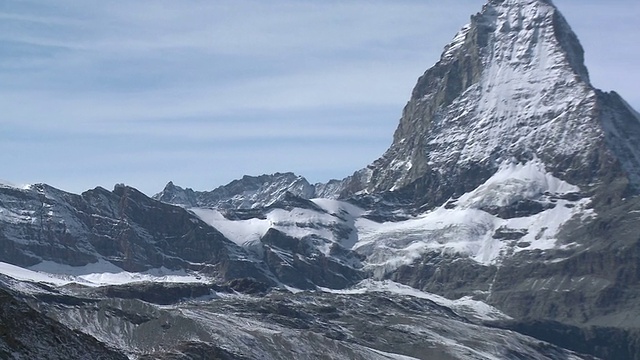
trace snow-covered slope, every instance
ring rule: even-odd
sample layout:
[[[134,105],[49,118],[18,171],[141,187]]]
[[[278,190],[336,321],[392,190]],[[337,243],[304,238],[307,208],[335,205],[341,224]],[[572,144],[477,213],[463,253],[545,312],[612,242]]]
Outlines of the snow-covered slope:
[[[5,275],[17,280],[48,284],[56,286],[62,286],[70,284],[76,284],[90,287],[127,284],[141,282],[200,283],[209,281],[208,277],[195,274],[188,274],[183,271],[174,271],[164,268],[149,270],[142,273],[127,272],[109,263],[102,261],[98,263],[79,267],[72,267],[51,262],[41,263],[28,269],[6,263],[0,262],[0,274]]]
[[[446,204],[424,214],[405,221],[380,223],[362,218],[356,224],[359,239],[355,246],[357,251],[367,256],[367,266],[381,276],[401,265],[409,265],[428,252],[448,253],[468,257],[481,264],[496,264],[518,252],[570,247],[577,245],[558,243],[558,233],[561,227],[574,217],[583,219],[594,214],[592,210],[587,208],[590,200],[579,195],[579,188],[556,178],[546,172],[543,164],[536,160],[523,164],[505,162],[495,174],[479,187],[457,199],[453,199]]]
[[[268,267],[283,284],[306,289],[322,286],[333,288],[343,288],[361,280],[362,257],[351,250],[357,241],[356,219],[365,212],[352,205],[336,200],[317,199],[311,201],[289,194],[286,201],[278,201],[265,208],[228,210],[222,209],[190,208],[189,210],[205,222],[222,232],[225,236],[244,248],[254,261],[265,263]]]
[[[343,290],[325,289],[320,289],[326,292],[340,294],[389,293],[431,300],[439,305],[452,309],[455,313],[467,318],[478,321],[486,321],[510,319],[510,317],[495,308],[480,301],[474,300],[469,296],[454,300],[448,299],[444,297],[424,292],[411,287],[388,280],[382,281],[378,281],[367,279],[348,289]]]
[[[470,258],[483,265],[497,264],[519,252],[567,248],[578,245],[558,242],[558,234],[563,225],[575,218],[584,220],[596,214],[587,208],[591,200],[582,194],[580,188],[559,179],[548,173],[544,164],[538,158],[525,163],[505,160],[496,173],[475,189],[435,209],[402,221],[371,219],[367,211],[344,201],[324,199],[311,200],[318,207],[267,208],[262,211],[245,214],[244,218],[227,218],[221,209],[190,208],[192,212],[239,245],[253,249],[271,228],[295,239],[313,238],[312,245],[325,256],[331,257],[335,245],[365,255],[364,266],[380,277],[402,265],[409,265],[428,252],[447,253]]]
[[[226,237],[240,245],[257,241],[266,234],[269,229],[275,229],[287,235],[298,238],[311,235],[328,241],[327,247],[322,250],[327,254],[331,243],[336,243],[346,247],[351,247],[357,238],[354,226],[355,219],[364,214],[364,210],[345,202],[326,199],[311,199],[319,208],[277,208],[269,209],[255,217],[238,220],[231,220],[226,218],[221,210],[202,208],[190,208],[198,217],[223,233]]]

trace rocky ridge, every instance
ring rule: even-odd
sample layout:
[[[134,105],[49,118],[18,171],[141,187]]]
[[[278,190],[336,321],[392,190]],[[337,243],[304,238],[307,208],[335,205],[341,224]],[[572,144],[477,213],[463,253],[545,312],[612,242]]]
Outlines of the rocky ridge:
[[[265,207],[283,198],[287,192],[307,200],[315,197],[316,191],[315,186],[310,184],[305,178],[291,173],[276,173],[271,175],[251,176],[245,176],[239,180],[235,180],[226,185],[217,188],[211,191],[195,191],[189,188],[184,189],[169,182],[165,187],[163,191],[153,196],[152,198],[168,203],[190,207],[230,209],[244,209]]]

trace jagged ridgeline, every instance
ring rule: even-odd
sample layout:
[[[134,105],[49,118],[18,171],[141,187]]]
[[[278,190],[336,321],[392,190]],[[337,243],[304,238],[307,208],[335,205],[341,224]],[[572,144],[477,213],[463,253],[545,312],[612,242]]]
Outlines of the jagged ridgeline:
[[[119,185],[112,191],[97,188],[76,196],[42,184],[25,187],[0,186],[0,356],[4,358],[76,358],[207,359],[640,359],[640,131],[640,117],[618,94],[599,91],[591,85],[580,42],[562,15],[550,0],[489,0],[446,47],[439,61],[419,78],[388,149],[376,162],[346,178],[316,185],[293,173],[247,176],[209,191],[196,191],[170,183],[152,199],[130,187]],[[43,329],[37,339],[32,329]]]

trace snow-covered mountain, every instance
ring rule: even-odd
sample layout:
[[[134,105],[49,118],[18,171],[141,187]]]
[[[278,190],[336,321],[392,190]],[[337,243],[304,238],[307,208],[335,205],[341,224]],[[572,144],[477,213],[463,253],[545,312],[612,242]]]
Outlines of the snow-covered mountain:
[[[382,157],[344,181],[341,196],[392,192],[418,205],[437,206],[474,189],[493,175],[504,162],[518,163],[538,159],[547,170],[559,178],[581,187],[609,186],[612,181],[624,181],[637,190],[640,179],[640,154],[637,143],[640,138],[640,123],[636,114],[614,93],[603,93],[592,87],[583,59],[583,49],[563,17],[550,1],[532,0],[505,0],[488,2],[455,37],[446,47],[441,59],[418,80],[395,133],[393,143]]]
[[[44,185],[24,186],[0,185],[0,275],[0,286],[11,309],[27,306],[46,323],[90,334],[108,348],[127,354],[131,358],[195,358],[250,359],[258,358],[467,359],[521,358],[526,359],[640,359],[640,271],[640,116],[615,93],[604,93],[591,86],[578,39],[551,0],[490,0],[444,49],[441,59],[418,79],[389,149],[372,164],[344,179],[316,185],[293,173],[244,177],[210,191],[196,191],[170,184],[152,199],[131,188],[119,185],[112,191],[97,188],[76,196]],[[0,354],[25,350],[3,337]]]

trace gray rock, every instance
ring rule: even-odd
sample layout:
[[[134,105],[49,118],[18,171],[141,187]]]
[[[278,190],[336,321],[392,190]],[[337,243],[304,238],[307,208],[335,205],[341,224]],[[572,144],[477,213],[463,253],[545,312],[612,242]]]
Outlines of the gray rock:
[[[129,358],[122,352],[117,351],[100,342],[93,337],[79,331],[74,331],[34,310],[18,297],[4,289],[0,289],[0,357],[4,359],[65,359],[125,360]]]

